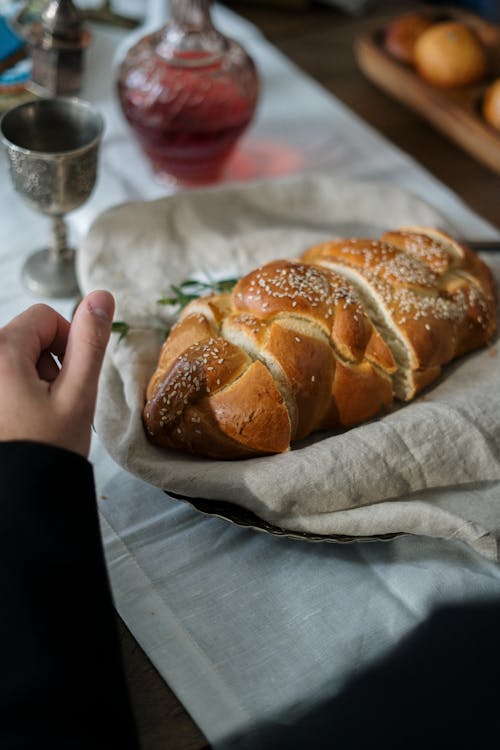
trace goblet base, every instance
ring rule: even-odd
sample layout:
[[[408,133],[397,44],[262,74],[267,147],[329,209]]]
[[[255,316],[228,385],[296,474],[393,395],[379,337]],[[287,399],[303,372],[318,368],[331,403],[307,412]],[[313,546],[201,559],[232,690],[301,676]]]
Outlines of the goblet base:
[[[32,292],[38,295],[57,298],[72,297],[80,293],[75,271],[75,251],[68,248],[56,261],[48,248],[36,252],[27,259],[22,270],[22,280],[25,286]]]

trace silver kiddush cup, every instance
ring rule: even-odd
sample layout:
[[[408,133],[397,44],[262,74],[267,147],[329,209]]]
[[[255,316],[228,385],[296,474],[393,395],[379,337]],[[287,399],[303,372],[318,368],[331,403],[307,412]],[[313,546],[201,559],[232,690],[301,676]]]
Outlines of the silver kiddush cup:
[[[81,206],[89,197],[94,187],[97,175],[98,151],[104,127],[103,118],[94,107],[81,99],[57,97],[31,101],[15,107],[4,114],[0,123],[0,134],[7,151],[11,178],[15,190],[33,209],[52,217],[52,238],[49,247],[39,250],[28,258],[22,270],[23,281],[29,290],[39,295],[53,297],[69,297],[79,293],[75,270],[75,251],[68,247],[65,214]]]

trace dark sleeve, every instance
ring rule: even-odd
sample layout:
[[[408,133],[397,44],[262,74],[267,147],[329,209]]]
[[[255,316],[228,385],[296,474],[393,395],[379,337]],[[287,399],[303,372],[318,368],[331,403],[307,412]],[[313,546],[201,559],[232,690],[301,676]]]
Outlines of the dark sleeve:
[[[0,443],[1,500],[0,509],[0,744],[3,750],[26,748],[136,750],[138,745],[123,674],[115,616],[107,576],[99,528],[92,468],[88,461],[74,453],[46,445],[24,442]]]

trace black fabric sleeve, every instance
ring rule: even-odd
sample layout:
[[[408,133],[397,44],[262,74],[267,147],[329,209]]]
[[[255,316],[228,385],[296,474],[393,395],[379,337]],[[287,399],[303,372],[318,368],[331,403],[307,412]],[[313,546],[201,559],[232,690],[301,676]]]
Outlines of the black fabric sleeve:
[[[138,744],[123,673],[114,612],[100,536],[92,468],[88,461],[74,453],[46,445],[26,442],[0,443],[1,498],[0,507],[0,744],[3,750],[31,748],[103,750],[137,750]]]

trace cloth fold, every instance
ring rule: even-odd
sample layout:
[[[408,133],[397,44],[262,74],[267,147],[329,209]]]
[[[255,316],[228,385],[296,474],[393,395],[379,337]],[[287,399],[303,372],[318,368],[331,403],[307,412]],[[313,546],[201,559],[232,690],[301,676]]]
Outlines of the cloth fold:
[[[489,558],[497,558],[496,528],[500,526],[500,490],[496,501],[494,488],[500,487],[500,363],[494,345],[464,357],[445,368],[442,379],[411,404],[396,408],[388,415],[340,434],[315,434],[284,454],[228,463],[188,456],[156,448],[146,441],[141,418],[146,384],[155,367],[164,332],[172,321],[172,311],[156,302],[174,284],[188,277],[219,278],[239,275],[274,257],[296,257],[312,243],[335,236],[375,236],[378,231],[410,223],[437,226],[453,233],[453,229],[436,210],[412,195],[390,185],[340,182],[330,175],[310,173],[289,178],[185,192],[154,201],[124,204],[106,212],[95,222],[82,245],[79,256],[79,274],[83,291],[105,285],[116,295],[117,317],[131,327],[123,341],[113,340],[104,365],[95,423],[104,445],[121,467],[160,488],[187,497],[227,501],[245,507],[262,519],[285,530],[317,534],[334,541],[339,535],[368,538],[389,533],[406,533],[464,540]],[[482,508],[483,494],[471,492],[471,508],[449,496],[446,505],[440,504],[440,490],[456,486],[479,488],[488,483],[488,514]],[[499,263],[493,269],[499,282]]]

